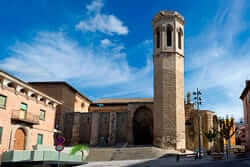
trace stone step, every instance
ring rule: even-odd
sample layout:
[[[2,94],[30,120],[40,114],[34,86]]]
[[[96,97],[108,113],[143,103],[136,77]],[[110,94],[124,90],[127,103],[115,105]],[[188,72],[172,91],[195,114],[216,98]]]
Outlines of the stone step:
[[[165,152],[158,148],[154,147],[130,147],[126,148],[90,148],[90,153],[88,159],[88,161],[103,161],[122,160],[127,160],[146,159],[150,159],[160,157],[166,154],[165,153]]]

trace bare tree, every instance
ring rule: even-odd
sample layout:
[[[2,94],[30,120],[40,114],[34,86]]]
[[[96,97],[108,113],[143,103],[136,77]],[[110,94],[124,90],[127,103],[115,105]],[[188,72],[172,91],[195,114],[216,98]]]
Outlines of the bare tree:
[[[226,158],[229,159],[229,153],[230,143],[231,145],[230,141],[231,137],[236,133],[237,129],[238,128],[235,128],[234,118],[230,117],[232,118],[226,117],[226,119],[223,118],[219,120],[219,124],[220,128],[219,132],[221,136],[225,139],[227,143],[226,146]]]
[[[207,138],[209,143],[212,143],[215,139],[217,135],[217,133],[216,129],[211,129],[207,132],[204,132],[204,136]],[[210,148],[208,151],[208,156],[210,154],[212,150]]]

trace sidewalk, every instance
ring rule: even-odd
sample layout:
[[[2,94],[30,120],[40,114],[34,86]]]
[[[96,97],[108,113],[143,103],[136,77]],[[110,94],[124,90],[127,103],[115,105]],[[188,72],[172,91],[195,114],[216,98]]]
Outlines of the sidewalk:
[[[209,158],[207,158],[199,160],[182,160],[178,162],[176,162],[176,158],[172,157],[168,157],[170,158],[154,159],[134,160],[115,161],[95,162],[91,162],[88,164],[80,166],[83,167],[167,167],[171,166],[175,167],[184,166],[191,167],[195,166],[216,167],[239,167],[250,166],[250,158],[248,159],[227,160],[219,160],[215,161]]]

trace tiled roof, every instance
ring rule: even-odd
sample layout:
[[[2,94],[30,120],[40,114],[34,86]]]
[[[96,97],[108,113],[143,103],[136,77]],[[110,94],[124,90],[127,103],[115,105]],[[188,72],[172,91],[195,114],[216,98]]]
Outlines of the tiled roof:
[[[153,103],[153,98],[120,98],[112,99],[108,99],[104,98],[106,99],[100,99],[94,102],[94,104],[115,104],[130,103]]]

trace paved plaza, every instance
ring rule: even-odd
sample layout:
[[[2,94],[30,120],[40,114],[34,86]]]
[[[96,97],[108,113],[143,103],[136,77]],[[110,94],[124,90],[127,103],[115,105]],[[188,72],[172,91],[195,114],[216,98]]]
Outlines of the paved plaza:
[[[181,167],[185,166],[192,167],[200,167],[198,166],[207,167],[246,167],[250,166],[250,158],[248,159],[234,160],[219,160],[215,161],[208,159],[196,160],[182,160],[178,162],[175,161],[177,160],[173,157],[171,158],[152,159],[136,160],[112,161],[91,162],[86,165],[82,165],[81,167],[167,167],[171,166],[176,167]]]

